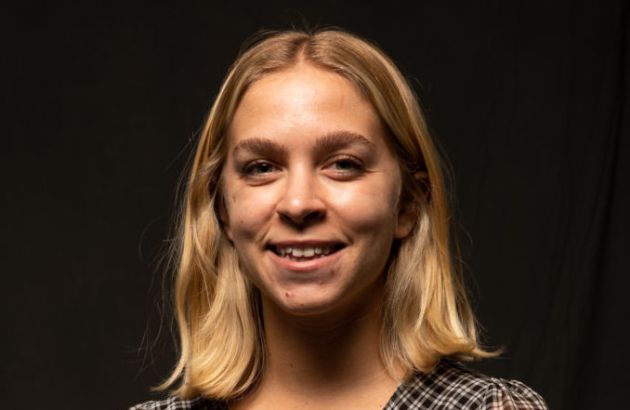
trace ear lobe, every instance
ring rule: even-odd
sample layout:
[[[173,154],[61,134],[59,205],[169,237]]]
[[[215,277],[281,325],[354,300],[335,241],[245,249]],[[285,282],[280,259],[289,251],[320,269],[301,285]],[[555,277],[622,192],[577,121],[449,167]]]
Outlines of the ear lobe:
[[[402,206],[397,218],[397,223],[394,232],[394,237],[397,239],[402,239],[408,236],[411,232],[415,226],[417,219],[418,211],[416,206],[413,202],[409,202],[409,203]]]
[[[396,239],[402,239],[408,236],[414,228],[418,219],[420,210],[419,209],[420,204],[410,198],[402,204],[398,216],[397,223],[394,235]],[[428,186],[428,175],[426,171],[418,170],[413,175],[415,182],[420,184],[423,186],[423,190],[426,200],[428,197],[428,191],[426,187]]]

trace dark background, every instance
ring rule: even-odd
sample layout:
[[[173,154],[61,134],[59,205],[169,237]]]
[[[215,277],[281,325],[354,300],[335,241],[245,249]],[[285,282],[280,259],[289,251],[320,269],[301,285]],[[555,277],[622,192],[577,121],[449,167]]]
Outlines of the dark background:
[[[162,276],[159,260],[168,242],[178,180],[207,111],[225,73],[243,41],[260,28],[281,28],[308,23],[340,25],[378,43],[401,67],[422,99],[431,127],[452,166],[455,183],[455,218],[460,228],[467,279],[487,344],[508,348],[504,356],[475,366],[495,376],[521,379],[541,393],[553,409],[609,409],[625,407],[626,385],[629,269],[627,260],[629,159],[628,5],[621,1],[418,1],[414,7],[394,2],[209,2],[152,3],[17,2],[0,12],[2,112],[0,167],[2,177],[1,338],[2,409],[120,409],[155,396],[148,391],[175,363],[167,324],[161,325],[160,291]]]

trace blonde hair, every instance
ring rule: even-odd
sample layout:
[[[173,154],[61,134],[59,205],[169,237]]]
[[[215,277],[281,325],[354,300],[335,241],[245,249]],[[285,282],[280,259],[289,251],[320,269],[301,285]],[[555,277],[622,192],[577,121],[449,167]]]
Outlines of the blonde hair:
[[[345,31],[328,28],[311,33],[293,30],[273,33],[259,39],[243,52],[231,67],[211,110],[200,137],[188,179],[179,227],[175,257],[178,262],[174,295],[180,342],[180,358],[171,375],[159,388],[166,388],[181,380],[174,393],[182,397],[203,396],[220,399],[231,399],[243,394],[257,382],[264,360],[264,342],[258,292],[240,271],[237,253],[222,231],[218,215],[218,206],[221,200],[220,180],[226,153],[225,133],[241,98],[250,85],[265,74],[291,66],[301,61],[335,72],[356,84],[377,110],[391,137],[391,145],[399,160],[403,179],[403,200],[415,208],[418,216],[415,227],[410,235],[396,244],[387,273],[381,347],[382,359],[389,368],[398,362],[410,372],[417,370],[429,371],[444,355],[470,359],[490,356],[478,344],[474,318],[458,271],[453,263],[445,182],[439,158],[413,91],[392,61],[375,46]]]

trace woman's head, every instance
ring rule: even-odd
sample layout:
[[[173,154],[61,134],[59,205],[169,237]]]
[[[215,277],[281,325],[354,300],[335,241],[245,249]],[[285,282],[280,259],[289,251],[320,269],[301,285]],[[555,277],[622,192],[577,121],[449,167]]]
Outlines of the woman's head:
[[[338,74],[301,60],[293,66],[269,73],[252,84],[243,96],[226,132],[227,155],[223,166],[221,182],[223,228],[237,252],[242,271],[260,291],[262,302],[280,308],[290,315],[316,316],[319,323],[325,320],[337,321],[351,313],[360,314],[384,288],[382,279],[394,238],[403,239],[413,227],[413,210],[400,206],[401,182],[399,162],[389,146],[389,137],[377,113],[356,85]]]
[[[384,302],[381,353],[386,364],[401,363],[407,370],[431,368],[441,356],[454,354],[469,358],[486,355],[477,345],[473,320],[461,283],[451,263],[447,206],[440,163],[412,90],[393,63],[374,46],[341,30],[325,30],[312,33],[290,31],[273,34],[249,47],[234,63],[214,104],[198,145],[189,178],[180,228],[176,300],[182,348],[179,364],[168,383],[183,375],[180,395],[200,393],[214,397],[236,397],[256,382],[264,357],[264,341],[260,313],[261,294],[287,311],[299,314],[317,314],[382,290]],[[318,258],[307,256],[316,252],[330,255]]]

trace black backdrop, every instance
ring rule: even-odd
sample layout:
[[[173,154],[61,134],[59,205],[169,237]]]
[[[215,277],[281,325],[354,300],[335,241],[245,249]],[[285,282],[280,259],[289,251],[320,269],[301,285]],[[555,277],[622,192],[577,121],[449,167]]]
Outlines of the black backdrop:
[[[422,98],[431,126],[452,166],[455,183],[455,217],[460,227],[467,277],[487,344],[508,347],[505,356],[475,366],[493,375],[521,379],[542,393],[554,409],[622,409],[626,387],[629,270],[627,256],[629,159],[628,6],[622,1],[420,1],[412,8],[397,2],[229,2],[219,5],[206,1],[157,4],[94,2],[18,2],[4,7],[0,15],[2,54],[2,145],[0,167],[2,178],[1,338],[2,409],[115,409],[152,397],[147,388],[164,376],[174,360],[168,329],[160,326],[159,293],[161,280],[158,261],[167,241],[177,181],[207,109],[242,41],[259,28],[283,28],[293,23],[338,24],[376,42],[397,61]]]

